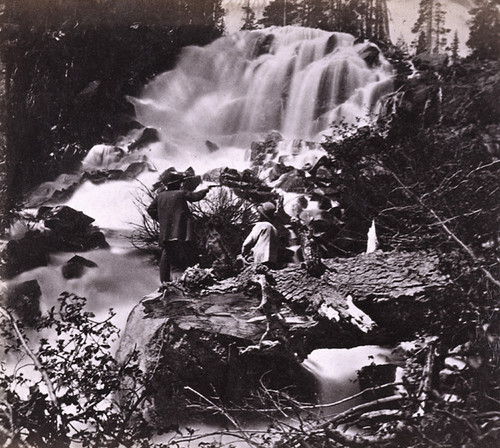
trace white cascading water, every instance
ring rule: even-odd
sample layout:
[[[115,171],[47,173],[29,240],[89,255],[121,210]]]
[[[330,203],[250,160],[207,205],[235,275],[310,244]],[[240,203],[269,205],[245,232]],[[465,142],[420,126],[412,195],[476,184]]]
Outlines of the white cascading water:
[[[357,52],[365,48],[364,44],[355,44],[352,35],[298,27],[273,28],[238,33],[218,39],[205,47],[188,47],[183,50],[174,69],[157,77],[145,87],[141,97],[132,99],[138,120],[143,126],[157,128],[162,137],[160,142],[134,152],[134,156],[147,156],[151,169],[130,181],[112,181],[96,185],[86,180],[66,204],[94,218],[96,223],[108,236],[113,249],[88,252],[78,254],[97,262],[98,268],[88,270],[81,280],[64,280],[59,267],[75,254],[55,254],[51,256],[51,264],[22,274],[10,282],[15,283],[36,278],[40,282],[46,307],[54,303],[61,291],[72,291],[88,298],[93,310],[103,311],[112,306],[120,312],[116,324],[123,328],[128,311],[145,295],[156,289],[159,281],[157,271],[120,236],[129,234],[133,224],[141,223],[141,214],[136,205],[143,184],[150,188],[158,179],[158,174],[171,165],[182,171],[191,165],[199,175],[213,168],[229,166],[240,170],[248,166],[248,151],[252,141],[262,141],[271,130],[278,130],[284,138],[280,148],[290,164],[301,168],[305,162],[313,163],[323,154],[317,147],[303,142],[319,142],[324,134],[328,134],[332,123],[368,123],[372,114],[377,115],[377,101],[392,89],[391,65],[380,55],[378,64],[370,68]],[[112,148],[101,145],[91,150],[83,165],[86,170],[118,169],[124,159],[118,158]],[[127,152],[127,144],[138,136],[129,135],[116,144]],[[205,144],[207,140],[221,148],[211,153]],[[310,362],[308,368],[315,370]]]
[[[328,133],[331,124],[343,121],[349,123],[365,122],[370,114],[377,114],[377,100],[392,89],[392,66],[381,56],[378,66],[370,68],[357,52],[365,48],[364,44],[354,44],[354,37],[344,33],[333,33],[315,29],[288,26],[238,33],[217,40],[205,47],[188,47],[183,50],[176,68],[159,76],[146,86],[141,97],[133,100],[139,122],[146,126],[157,128],[163,135],[165,155],[208,154],[204,141],[208,140],[223,148],[248,148],[252,141],[259,141],[272,130],[279,130],[286,140],[301,139],[311,141],[320,141],[323,133]]]

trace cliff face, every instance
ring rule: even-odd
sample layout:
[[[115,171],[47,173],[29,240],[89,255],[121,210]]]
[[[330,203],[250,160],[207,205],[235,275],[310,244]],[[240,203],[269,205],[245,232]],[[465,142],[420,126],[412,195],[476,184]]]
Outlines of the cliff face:
[[[450,285],[449,279],[439,272],[437,255],[430,253],[390,253],[377,252],[348,259],[326,260],[327,271],[319,278],[307,276],[305,269],[298,265],[267,273],[267,284],[272,294],[273,309],[263,314],[255,310],[261,299],[260,276],[250,269],[235,277],[195,292],[184,289],[181,283],[172,285],[166,292],[148,295],[130,314],[118,353],[118,359],[123,362],[136,349],[139,353],[139,362],[151,389],[151,404],[147,413],[162,422],[180,419],[187,400],[196,398],[186,387],[191,388],[206,396],[216,395],[226,402],[240,402],[247,399],[263,385],[271,389],[283,389],[296,398],[312,401],[316,388],[314,379],[300,364],[307,354],[318,348],[351,347],[362,344],[391,343],[407,338],[425,327],[426,315],[447,306],[446,292]]]

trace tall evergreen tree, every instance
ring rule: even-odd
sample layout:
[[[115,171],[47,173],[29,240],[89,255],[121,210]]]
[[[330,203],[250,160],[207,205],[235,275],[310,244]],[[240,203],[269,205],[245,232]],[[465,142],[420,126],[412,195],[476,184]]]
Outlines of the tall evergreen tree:
[[[425,31],[421,31],[418,36],[416,40],[412,42],[412,47],[415,48],[415,54],[420,54],[425,52],[429,50],[428,49],[427,35]]]
[[[276,26],[283,26],[297,24],[298,12],[297,0],[273,0],[264,8],[263,18],[258,22],[266,27],[275,25]]]
[[[326,0],[302,0],[297,3],[297,11],[298,15],[297,20],[300,25],[307,27],[317,27],[322,25],[326,23],[326,13],[327,5]]]
[[[441,3],[438,0],[435,4],[434,19],[434,26],[435,40],[433,49],[434,53],[440,53],[446,46],[447,41],[446,34],[450,32],[451,30],[445,27],[445,12]]]
[[[417,54],[426,51],[431,52],[433,47],[433,24],[434,4],[434,0],[420,0],[418,16],[417,20],[410,31],[418,35],[416,46],[417,50]],[[422,46],[424,42],[424,34],[425,36],[425,51]]]
[[[473,57],[495,59],[500,57],[500,13],[499,8],[500,4],[500,0],[476,0],[476,7],[470,11],[472,18],[470,24],[470,33],[468,41],[466,43],[469,48],[471,48]]]
[[[445,11],[442,4],[437,0],[420,0],[419,7],[419,15],[411,31],[417,34],[418,37],[415,45],[418,54],[424,51],[431,53],[439,53],[446,47],[446,35],[450,30],[445,27]],[[425,51],[422,46],[424,41],[422,33],[425,33],[425,40],[426,46]]]
[[[451,57],[452,64],[453,63],[457,63],[460,57],[459,56],[459,44],[458,33],[455,29],[454,37],[450,47]]]
[[[250,2],[251,1],[247,0],[247,4],[244,6],[242,8],[244,14],[243,17],[243,24],[241,28],[241,30],[255,30],[258,26],[255,13],[253,9],[250,6]]]

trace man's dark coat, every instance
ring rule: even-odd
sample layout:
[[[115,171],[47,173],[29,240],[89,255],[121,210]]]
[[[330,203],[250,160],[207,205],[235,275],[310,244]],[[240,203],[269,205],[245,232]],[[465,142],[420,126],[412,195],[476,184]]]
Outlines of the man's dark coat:
[[[165,190],[157,195],[147,210],[148,214],[154,219],[158,221],[160,226],[159,245],[162,246],[167,242],[176,240],[181,241],[191,241],[195,239],[193,228],[193,223],[187,203],[187,201],[192,202],[201,200],[206,194],[208,190],[202,190],[197,192],[193,192],[182,190]]]

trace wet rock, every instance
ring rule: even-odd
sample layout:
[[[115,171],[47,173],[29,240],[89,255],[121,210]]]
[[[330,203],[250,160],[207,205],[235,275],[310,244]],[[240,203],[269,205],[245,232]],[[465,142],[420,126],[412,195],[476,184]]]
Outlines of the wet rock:
[[[94,268],[98,266],[96,263],[81,256],[75,255],[62,266],[62,273],[63,277],[67,279],[77,278],[81,278],[87,268]]]
[[[305,172],[302,170],[294,169],[282,175],[276,183],[275,187],[283,190],[287,192],[302,193],[306,192],[310,184],[307,180],[305,176]]]
[[[4,260],[3,273],[6,278],[11,278],[23,272],[42,266],[48,265],[50,249],[46,238],[40,231],[27,232],[23,238],[19,240],[12,240],[8,242],[2,254]]]
[[[253,57],[256,58],[261,55],[269,53],[270,51],[275,38],[276,37],[272,34],[265,34],[267,35],[263,35],[259,36],[259,37],[255,43]]]
[[[278,152],[277,148],[279,142],[283,140],[283,136],[277,131],[271,131],[265,138],[265,140],[260,142],[251,142],[251,152],[250,159],[254,165],[263,165],[266,160],[272,160],[277,156]]]
[[[212,182],[218,182],[220,181],[220,177],[225,168],[215,168],[213,169],[208,171],[202,175],[202,177],[203,181]]]
[[[135,141],[128,146],[128,150],[134,150],[148,145],[156,142],[160,141],[160,136],[156,128],[145,128],[140,137]]]
[[[378,47],[374,44],[368,43],[362,48],[358,52],[359,56],[364,60],[369,67],[373,67],[379,63],[379,59],[380,51]]]
[[[40,304],[41,291],[40,286],[37,280],[30,280],[19,284],[9,287],[7,291],[7,296],[5,305],[10,309],[14,311],[21,321],[31,326],[34,325],[41,315]]]
[[[152,169],[148,161],[142,161],[140,162],[134,162],[129,165],[125,170],[121,176],[119,180],[128,180],[135,179],[141,174],[146,171],[151,171]]]
[[[206,139],[205,144],[209,152],[212,153],[217,151],[220,149],[218,145],[217,144],[212,142]]]
[[[220,175],[220,183],[232,189],[237,196],[257,203],[273,200],[277,195],[277,193],[273,192],[271,187],[268,186],[261,180],[257,176],[252,170],[244,170],[242,173],[234,169],[225,168]]]
[[[82,178],[82,174],[62,174],[53,181],[43,183],[36,188],[31,192],[28,195],[25,202],[26,207],[31,208],[38,207],[49,202],[56,203],[69,199],[79,185],[81,184]]]
[[[67,206],[58,206],[54,207],[42,207],[38,210],[37,219],[44,221],[45,226],[58,234],[67,234],[71,232],[82,233],[87,231],[94,220],[94,219],[86,215],[82,212]]]
[[[6,276],[10,278],[22,272],[41,266],[47,266],[49,258],[49,253],[60,251],[85,251],[100,248],[109,248],[108,244],[103,233],[91,225],[94,219],[82,213],[67,206],[45,207],[39,209],[37,219],[43,222],[44,227],[49,230],[27,232],[22,239],[9,241],[2,254],[5,264],[4,271]]]
[[[336,35],[334,34],[333,34],[329,37],[325,50],[325,55],[330,53],[337,47],[338,43],[338,39]]]
[[[282,175],[291,171],[294,169],[292,166],[288,166],[283,163],[274,163],[271,168],[268,174],[268,178],[270,182],[273,182],[280,178]]]

